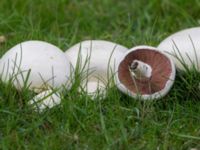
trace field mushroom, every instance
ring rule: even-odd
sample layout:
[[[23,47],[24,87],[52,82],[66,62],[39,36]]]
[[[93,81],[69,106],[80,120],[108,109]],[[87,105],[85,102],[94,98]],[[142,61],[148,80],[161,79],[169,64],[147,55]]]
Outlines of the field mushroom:
[[[8,82],[10,79],[18,90],[21,90],[25,85],[29,87],[30,90],[34,90],[37,93],[49,89],[49,87],[54,88],[59,88],[63,85],[68,85],[68,90],[70,87],[69,81],[70,75],[70,64],[67,58],[61,50],[55,46],[49,43],[41,41],[27,41],[16,45],[5,53],[2,57],[0,63],[0,72],[1,78],[3,82]]]
[[[123,55],[119,61],[116,68],[117,69],[117,73],[115,75],[115,82],[119,90],[128,95],[135,98],[139,98],[145,100],[153,99],[157,99],[162,97],[166,95],[168,93],[174,82],[175,76],[175,67],[173,61],[167,56],[156,48],[148,46],[138,46],[131,49]]]
[[[199,62],[200,58],[200,27],[196,27],[194,28],[186,29],[173,34],[168,37],[164,40],[158,45],[158,49],[160,50],[169,56],[174,61],[177,68],[181,70],[185,70],[186,67],[191,68],[194,66],[196,69],[200,70],[200,66]]]
[[[2,81],[6,83],[10,81],[19,91],[26,87],[27,88],[35,92],[40,94],[35,97],[37,98],[45,95],[39,92],[47,91],[51,89],[61,89],[63,85],[69,90],[71,86],[70,76],[71,78],[70,68],[70,64],[65,54],[57,47],[49,43],[41,41],[25,41],[15,46],[6,52],[2,57],[0,63],[0,76]],[[44,103],[48,105],[49,104],[52,108],[52,103],[46,103],[51,99],[45,99]],[[39,108],[44,108],[43,106]],[[51,96],[55,97],[54,95]]]
[[[74,69],[75,69],[78,65],[80,70],[84,73],[86,77],[83,81],[81,85],[82,89],[89,95],[93,98],[100,92],[104,97],[106,92],[105,88],[109,80],[112,76],[115,70],[115,66],[117,61],[127,50],[127,48],[121,45],[112,42],[100,40],[87,40],[89,41],[84,41],[77,44],[68,49],[65,53]]]

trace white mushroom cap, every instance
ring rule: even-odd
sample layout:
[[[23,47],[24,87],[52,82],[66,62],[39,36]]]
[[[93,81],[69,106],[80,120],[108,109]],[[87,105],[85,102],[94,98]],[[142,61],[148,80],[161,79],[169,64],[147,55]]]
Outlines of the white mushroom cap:
[[[194,65],[197,69],[200,69],[200,27],[196,27],[194,28],[186,29],[173,34],[168,37],[159,44],[158,49],[164,52],[170,57],[171,57],[175,64],[178,69],[185,70],[185,68],[182,64],[181,62],[185,63],[183,64],[190,68]]]
[[[144,100],[155,99],[157,99],[164,96],[168,93],[172,86],[174,82],[175,76],[175,67],[173,61],[167,56],[163,53],[158,51],[158,49],[153,47],[147,46],[138,46],[131,49],[123,55],[124,56],[120,59],[116,69],[117,69],[117,72],[115,76],[115,82],[120,91],[132,97],[136,98],[140,98]]]
[[[34,97],[29,101],[29,105],[31,105],[34,109],[34,110],[38,112],[42,112],[46,109],[49,109],[54,107],[55,106],[60,104],[61,102],[61,97],[59,93],[55,92],[52,90],[46,90],[48,91],[44,91],[40,93]]]
[[[0,73],[2,81],[7,82],[11,79],[15,87],[19,90],[25,86],[25,81],[27,80],[26,84],[30,87],[28,88],[37,92],[49,89],[49,87],[55,88],[59,88],[63,85],[67,84],[66,86],[69,90],[71,82],[69,84],[70,70],[70,66],[69,62],[67,58],[61,50],[57,47],[53,45],[46,42],[38,41],[27,41],[19,44],[15,46],[5,53],[1,59],[0,64]]]
[[[85,72],[87,77],[83,82],[83,87],[87,87],[85,89],[88,94],[91,95],[95,94],[96,89],[105,89],[107,83],[109,79],[113,74],[115,70],[116,63],[121,56],[127,51],[127,48],[118,44],[112,42],[100,40],[87,40],[89,41],[84,41],[79,43],[75,45],[70,48],[65,52],[73,67],[76,68],[79,63],[80,67],[80,70],[83,70],[83,74]],[[93,89],[94,87],[94,90],[90,90]]]

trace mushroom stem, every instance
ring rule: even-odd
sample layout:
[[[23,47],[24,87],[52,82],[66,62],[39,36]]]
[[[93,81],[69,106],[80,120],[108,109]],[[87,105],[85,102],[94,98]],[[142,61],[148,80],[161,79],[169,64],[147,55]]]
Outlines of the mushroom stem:
[[[129,70],[133,78],[134,77],[137,79],[148,79],[150,78],[152,74],[152,70],[151,66],[143,62],[138,60],[134,60],[129,67]]]

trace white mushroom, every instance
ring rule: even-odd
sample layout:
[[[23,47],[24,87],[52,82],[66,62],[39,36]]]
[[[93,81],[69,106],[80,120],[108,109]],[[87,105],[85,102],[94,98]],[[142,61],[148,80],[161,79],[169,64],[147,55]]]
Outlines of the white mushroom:
[[[29,87],[30,90],[34,90],[36,92],[40,92],[49,89],[49,87],[54,88],[60,88],[64,84],[69,90],[70,86],[69,80],[70,74],[70,66],[69,62],[67,58],[61,50],[55,46],[46,42],[38,41],[27,41],[19,44],[15,46],[5,53],[1,59],[0,64],[0,72],[1,78],[3,82],[7,82],[11,80],[15,87],[19,90],[25,86]]]
[[[183,70],[185,70],[185,67],[189,67],[190,68],[194,65],[195,68],[200,70],[200,61],[199,63],[200,57],[200,27],[194,27],[196,28],[192,28],[183,30],[171,35],[164,40],[159,44],[158,49],[164,52],[170,57],[172,58],[175,63],[177,68]]]
[[[99,40],[87,40],[89,41],[84,41],[79,43],[75,45],[70,48],[65,52],[73,67],[75,68],[79,65],[79,69],[83,71],[82,72],[86,74],[86,78],[82,81],[82,86],[85,92],[86,92],[93,97],[100,91],[105,96],[106,90],[105,92],[105,88],[109,79],[111,78],[114,72],[115,68],[116,62],[127,50],[127,48],[118,44],[107,41]]]
[[[20,90],[25,87],[29,88],[29,89],[34,91],[39,94],[34,97],[30,102],[30,104],[37,104],[32,102],[42,100],[34,107],[38,106],[38,109],[41,111],[48,107],[50,108],[60,103],[60,98],[57,94],[53,94],[49,97],[45,97],[52,91],[48,89],[62,89],[62,85],[66,87],[66,89],[70,89],[71,85],[70,77],[70,64],[65,54],[57,47],[53,45],[46,42],[38,41],[27,41],[19,44],[15,46],[5,53],[1,59],[0,64],[0,73],[2,81],[6,83],[9,81],[16,87],[16,89]],[[55,99],[55,103],[53,103],[52,99]]]
[[[144,100],[155,99],[157,99],[164,96],[168,93],[172,86],[174,82],[175,76],[175,67],[173,61],[167,56],[156,48],[148,46],[138,46],[131,49],[123,55],[120,59],[117,65],[116,70],[117,68],[117,72],[115,75],[115,82],[120,91],[121,91],[126,94],[135,98],[140,98]]]

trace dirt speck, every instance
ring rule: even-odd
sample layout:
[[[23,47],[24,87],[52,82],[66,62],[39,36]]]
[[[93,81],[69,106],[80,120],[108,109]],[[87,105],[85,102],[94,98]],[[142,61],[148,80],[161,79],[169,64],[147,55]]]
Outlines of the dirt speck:
[[[6,41],[6,37],[3,35],[1,35],[0,38],[0,44],[7,42]]]

